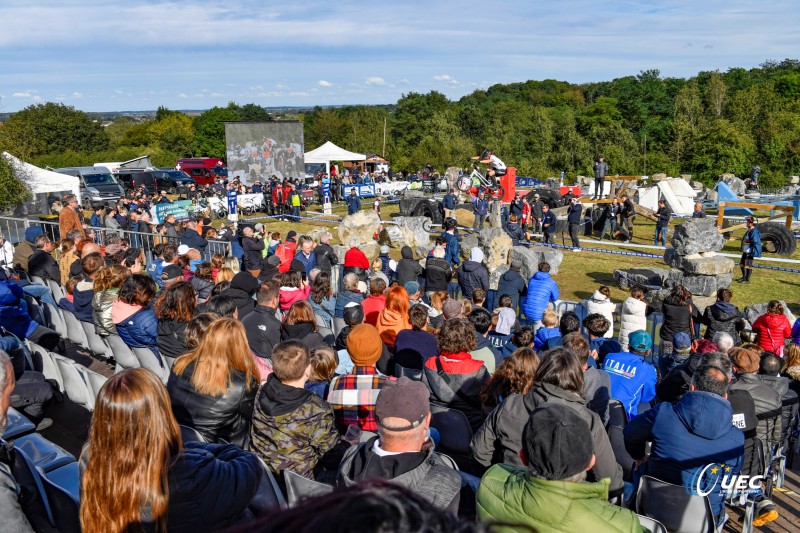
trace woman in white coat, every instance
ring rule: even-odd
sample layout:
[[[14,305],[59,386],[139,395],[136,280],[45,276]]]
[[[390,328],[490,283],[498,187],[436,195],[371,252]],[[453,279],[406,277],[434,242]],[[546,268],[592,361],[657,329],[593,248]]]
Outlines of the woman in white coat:
[[[634,331],[647,329],[647,320],[646,316],[647,308],[647,304],[644,300],[644,290],[638,287],[634,287],[631,291],[631,296],[626,299],[622,305],[620,324],[620,330],[618,340],[624,351],[628,351],[628,335]]]
[[[613,336],[614,322],[614,316],[616,305],[610,300],[610,289],[606,286],[602,286],[588,299],[583,301],[583,305],[587,308],[587,316],[590,314],[599,313],[609,320],[610,325],[609,329],[604,336],[604,338],[610,338]]]

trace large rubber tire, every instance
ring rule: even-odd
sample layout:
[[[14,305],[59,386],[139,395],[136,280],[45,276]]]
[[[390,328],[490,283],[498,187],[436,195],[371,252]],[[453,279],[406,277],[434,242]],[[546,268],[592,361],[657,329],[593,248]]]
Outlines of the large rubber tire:
[[[764,253],[774,253],[780,255],[789,256],[795,253],[797,244],[793,232],[782,223],[774,222],[767,222],[756,225],[761,235],[762,246]]]
[[[556,190],[542,187],[531,189],[526,196],[529,202],[533,202],[535,194],[540,194],[540,198],[542,202],[547,204],[551,208],[562,207],[562,195]]]
[[[490,188],[488,190],[490,197],[494,199],[501,200],[505,195],[505,190],[503,186],[498,184],[496,187]]]

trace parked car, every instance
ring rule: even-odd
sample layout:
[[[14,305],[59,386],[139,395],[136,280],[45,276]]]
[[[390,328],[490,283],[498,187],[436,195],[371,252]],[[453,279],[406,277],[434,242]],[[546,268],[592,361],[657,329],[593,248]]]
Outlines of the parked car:
[[[157,180],[158,186],[160,190],[165,190],[170,194],[177,194],[180,190],[184,190],[191,184],[195,184],[195,181],[187,173],[182,170],[177,170],[167,167],[163,167],[153,171]]]
[[[227,179],[228,171],[223,160],[217,158],[202,157],[198,158],[188,158],[178,159],[176,163],[176,170],[180,170],[185,172],[199,185],[213,184],[217,178]]]
[[[75,176],[79,178],[80,182],[80,190],[84,209],[90,209],[96,206],[101,206],[110,205],[114,203],[125,194],[122,186],[119,182],[106,167],[66,167],[54,169],[54,172]]]
[[[153,171],[135,170],[123,170],[115,173],[115,175],[126,191],[133,190],[137,190],[141,187],[144,187],[146,194],[152,194],[158,191],[160,184]]]

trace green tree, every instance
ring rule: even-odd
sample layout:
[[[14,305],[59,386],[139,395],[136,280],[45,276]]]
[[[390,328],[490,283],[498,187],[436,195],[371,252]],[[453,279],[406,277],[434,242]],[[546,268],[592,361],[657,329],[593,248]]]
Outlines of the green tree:
[[[680,89],[675,99],[672,126],[673,131],[672,154],[680,170],[688,146],[692,143],[698,133],[704,119],[702,103],[699,90],[696,82],[692,82]]]
[[[164,150],[168,150],[181,154],[190,155],[195,141],[195,133],[194,124],[191,118],[182,113],[173,113],[160,120],[153,121],[149,126],[149,133],[151,138]]]
[[[69,149],[86,152],[106,148],[110,142],[101,124],[92,120],[86,113],[77,110],[73,107],[55,103],[49,103],[32,105],[11,115],[8,121],[0,130],[0,146],[14,154],[26,158],[50,152],[61,152]]]
[[[23,174],[21,169],[13,168],[9,161],[0,154],[0,211],[7,211],[27,201],[30,197],[30,192],[25,184],[27,177]]]
[[[755,152],[755,144],[753,139],[736,128],[732,123],[725,119],[718,119],[708,123],[691,147],[689,155],[690,170],[704,183],[711,185],[717,176],[723,173],[730,172],[740,175],[745,175],[749,173]]]
[[[705,96],[706,100],[707,112],[710,117],[718,119],[723,117],[723,113],[727,95],[727,89],[725,81],[719,71],[716,71],[711,73],[706,86]]]
[[[238,111],[238,106],[232,102],[226,108],[215,107],[194,118],[195,131],[196,131],[194,156],[217,157],[224,158],[226,154],[225,141],[225,129],[224,122],[241,120]]]
[[[442,112],[448,108],[450,104],[445,95],[436,91],[432,91],[428,94],[410,93],[402,96],[397,103],[393,117],[393,128],[396,133],[395,140],[404,149],[411,149],[419,144],[429,133],[430,123],[435,114]]]

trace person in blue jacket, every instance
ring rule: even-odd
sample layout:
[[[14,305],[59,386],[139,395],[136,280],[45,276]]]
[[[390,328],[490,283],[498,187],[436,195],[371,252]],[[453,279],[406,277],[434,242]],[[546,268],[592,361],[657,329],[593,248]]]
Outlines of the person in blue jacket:
[[[21,340],[26,338],[50,351],[54,350],[60,341],[60,336],[54,331],[38,323],[28,314],[27,307],[23,299],[25,293],[20,286],[15,283],[7,281],[0,281],[0,326]]]
[[[529,279],[528,284],[527,292],[525,296],[521,301],[521,307],[522,311],[536,332],[542,325],[542,315],[552,301],[553,304],[560,298],[560,291],[555,281],[551,278],[550,274],[551,266],[546,261],[538,264],[538,271]]]
[[[448,194],[444,196],[442,201],[442,205],[444,212],[444,217],[447,218],[451,217],[454,210],[455,210],[457,199],[454,189],[450,189]]]
[[[556,229],[557,219],[554,213],[550,211],[548,204],[542,204],[542,223],[543,243],[549,244],[553,244],[553,236],[555,235]]]
[[[748,217],[746,222],[747,226],[747,231],[742,240],[742,255],[740,261],[740,265],[742,276],[737,282],[742,283],[749,284],[750,278],[752,271],[753,259],[762,255],[762,245],[760,232],[756,226],[756,220],[752,217]]]
[[[741,470],[744,452],[744,433],[733,424],[733,409],[727,398],[729,377],[724,370],[712,365],[702,365],[694,373],[690,391],[674,404],[665,402],[632,419],[624,428],[624,441],[626,450],[639,466],[634,472],[634,487],[641,475],[649,475],[665,482],[679,485],[686,488],[691,494],[707,494],[717,525],[723,520],[726,492],[721,483],[726,477],[730,483]],[[652,443],[650,456],[644,461],[647,442]]]
[[[132,347],[149,348],[157,359],[161,361],[158,345],[158,320],[150,306],[151,302],[155,296],[157,289],[155,282],[148,275],[138,274],[133,274],[124,281],[118,292],[118,299],[112,303],[112,320],[116,326],[117,333],[127,345]]]
[[[656,394],[657,373],[653,365],[645,361],[645,357],[649,354],[652,348],[652,340],[649,334],[643,330],[633,331],[629,336],[629,352],[608,353],[603,360],[603,368],[610,377],[611,386],[610,397],[620,401],[624,407],[629,420],[641,412],[649,409]]]
[[[105,210],[104,206],[98,206],[94,208],[94,212],[90,218],[90,226],[94,228],[104,228],[102,216]]]
[[[489,202],[485,197],[485,191],[480,191],[478,197],[473,199],[473,209],[475,216],[473,227],[473,229],[478,230],[483,229],[485,220],[488,214]]]
[[[459,265],[460,261],[459,255],[460,253],[459,239],[455,232],[456,232],[457,221],[453,218],[449,218],[444,221],[445,232],[441,235],[447,240],[444,259],[448,261],[453,267]]]
[[[359,197],[357,196],[355,188],[352,188],[350,194],[346,199],[346,202],[348,206],[348,215],[352,215],[356,213],[361,210],[361,202]]]

